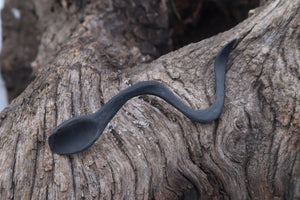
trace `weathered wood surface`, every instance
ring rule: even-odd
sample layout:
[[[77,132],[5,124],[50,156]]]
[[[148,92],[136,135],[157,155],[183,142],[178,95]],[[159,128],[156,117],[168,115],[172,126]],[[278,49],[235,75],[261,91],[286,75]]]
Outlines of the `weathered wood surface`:
[[[54,14],[43,10],[37,10],[37,14],[44,20],[42,16],[53,15],[53,20],[46,28],[35,64],[38,73],[37,77],[28,87],[0,116],[0,199],[300,199],[300,160],[299,156],[300,126],[299,0],[284,1],[276,0],[268,3],[248,19],[226,32],[167,54],[150,63],[144,63],[155,57],[162,46],[167,46],[169,33],[167,28],[166,1],[145,1],[134,4],[128,4],[121,1],[93,2],[87,5],[85,21],[79,24],[77,14],[54,10]],[[115,117],[95,144],[87,151],[69,156],[60,156],[51,152],[47,143],[47,137],[56,125],[72,117],[94,112],[118,92],[133,83],[146,80],[156,80],[168,87],[190,106],[200,109],[209,106],[214,100],[214,79],[213,62],[217,53],[223,45],[233,38],[238,38],[239,42],[230,56],[226,78],[226,94],[225,107],[220,119],[210,124],[201,124],[192,122],[162,100],[152,96],[144,96],[130,100]],[[51,1],[34,1],[38,9],[38,4]]]

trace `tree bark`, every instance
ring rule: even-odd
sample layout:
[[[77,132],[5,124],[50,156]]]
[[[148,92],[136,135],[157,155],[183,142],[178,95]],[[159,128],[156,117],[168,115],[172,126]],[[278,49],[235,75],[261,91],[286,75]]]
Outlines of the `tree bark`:
[[[81,13],[71,10],[72,6],[62,7],[53,1],[35,0],[36,13],[44,29],[37,57],[33,64],[37,74],[36,78],[19,97],[14,100],[0,115],[0,199],[300,199],[300,119],[299,0],[284,1],[278,0],[268,2],[249,18],[230,30],[195,44],[191,44],[148,63],[170,47],[168,23],[170,6],[167,1],[125,1],[121,0],[94,2],[86,5],[84,23],[79,22]],[[226,77],[226,92],[225,107],[219,120],[209,124],[201,124],[192,122],[161,99],[151,96],[143,96],[130,100],[117,114],[94,145],[86,151],[68,156],[52,154],[46,139],[56,126],[69,118],[94,112],[117,93],[131,84],[147,80],[156,80],[168,87],[190,106],[199,109],[208,107],[214,100],[214,79],[213,60],[222,46],[234,38],[238,38],[238,43],[230,55]]]

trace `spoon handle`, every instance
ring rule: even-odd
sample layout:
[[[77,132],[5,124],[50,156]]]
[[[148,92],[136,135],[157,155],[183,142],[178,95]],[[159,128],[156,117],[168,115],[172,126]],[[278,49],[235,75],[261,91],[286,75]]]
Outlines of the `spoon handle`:
[[[215,65],[216,99],[214,103],[209,107],[205,109],[201,110],[195,110],[191,108],[185,104],[176,96],[168,89],[161,84],[157,82],[153,81],[146,81],[135,84],[119,93],[111,99],[98,111],[94,115],[97,120],[105,121],[106,125],[114,116],[123,105],[130,99],[136,96],[148,94],[153,95],[160,97],[170,104],[176,108],[193,121],[203,123],[208,123],[213,121],[219,117],[221,113],[223,107],[225,94],[224,83],[225,85],[225,75],[226,63],[228,59],[229,54],[236,40],[232,40],[224,46],[218,54],[215,61]]]

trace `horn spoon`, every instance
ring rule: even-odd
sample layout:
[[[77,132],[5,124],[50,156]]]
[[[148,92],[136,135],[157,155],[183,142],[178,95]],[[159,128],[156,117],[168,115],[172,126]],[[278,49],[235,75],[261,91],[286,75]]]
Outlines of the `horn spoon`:
[[[218,54],[215,61],[216,101],[209,107],[202,110],[194,110],[185,104],[168,89],[158,82],[152,81],[146,81],[135,84],[122,91],[111,99],[96,112],[90,115],[75,117],[70,119],[62,123],[53,130],[48,139],[49,146],[52,151],[58,154],[71,154],[83,151],[91,146],[98,138],[102,133],[105,127],[123,105],[130,99],[136,96],[148,94],[160,97],[176,108],[193,121],[203,123],[208,123],[213,121],[219,117],[223,108],[225,93],[224,84],[225,86],[225,69],[229,54],[236,40],[232,40],[223,47]]]

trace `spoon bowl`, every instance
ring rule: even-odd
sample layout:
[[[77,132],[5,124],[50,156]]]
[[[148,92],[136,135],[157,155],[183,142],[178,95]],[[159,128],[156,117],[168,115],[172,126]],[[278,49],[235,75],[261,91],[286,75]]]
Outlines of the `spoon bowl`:
[[[55,134],[50,135],[49,140],[49,145],[52,151],[54,151],[59,154],[69,154],[79,152],[87,148],[94,143],[98,136],[100,131],[98,125],[95,119],[91,116],[87,115],[88,116],[81,116],[73,118],[64,122],[54,129]]]

